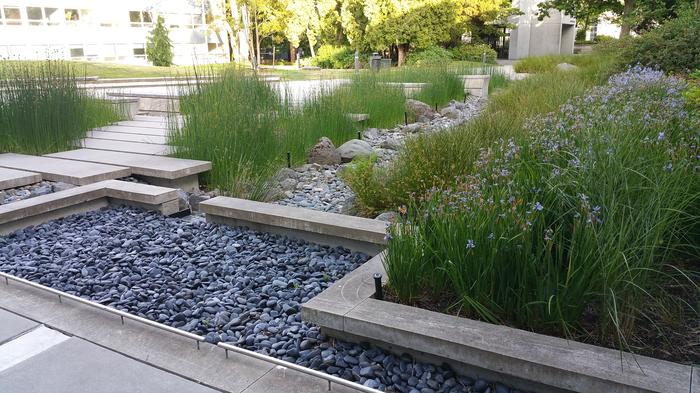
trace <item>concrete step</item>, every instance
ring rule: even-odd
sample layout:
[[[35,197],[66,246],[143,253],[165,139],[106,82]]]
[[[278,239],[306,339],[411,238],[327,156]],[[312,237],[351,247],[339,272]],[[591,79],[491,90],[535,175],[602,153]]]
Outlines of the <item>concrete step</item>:
[[[129,168],[116,166],[46,157],[26,155],[10,153],[0,154],[0,167],[28,171],[41,174],[42,178],[45,180],[68,183],[78,185],[84,185],[105,180],[115,179],[125,177],[131,175],[131,171]]]
[[[128,126],[135,127],[158,128],[167,128],[167,125],[162,124],[164,123],[160,123],[149,121],[144,121],[129,120],[125,121],[121,121],[116,123],[116,125]]]
[[[109,140],[89,138],[81,139],[81,146],[85,148],[114,151],[126,152],[142,154],[159,155],[167,155],[171,153],[172,149],[170,146],[158,144],[150,144],[134,142],[130,142]]]
[[[170,134],[170,130],[162,128],[133,127],[129,126],[109,125],[111,126],[100,127],[102,128],[96,128],[95,131],[118,132],[118,133],[131,134],[149,135],[158,136],[166,136]]]
[[[24,186],[30,184],[41,182],[41,175],[37,173],[6,168],[0,168],[0,190],[2,190]]]
[[[169,118],[165,116],[142,115],[135,115],[133,119],[131,120],[136,121],[145,121],[164,124],[168,125]],[[181,122],[182,120],[182,116],[177,116],[177,121]]]
[[[198,186],[197,174],[211,170],[211,162],[159,156],[89,149],[79,149],[47,155],[51,157],[131,167],[133,175],[141,176],[150,183],[173,188],[180,188],[192,193]]]
[[[164,136],[146,135],[122,133],[117,132],[95,131],[88,131],[87,136],[91,138],[100,139],[124,141],[143,143],[160,144],[167,144],[168,138]]]

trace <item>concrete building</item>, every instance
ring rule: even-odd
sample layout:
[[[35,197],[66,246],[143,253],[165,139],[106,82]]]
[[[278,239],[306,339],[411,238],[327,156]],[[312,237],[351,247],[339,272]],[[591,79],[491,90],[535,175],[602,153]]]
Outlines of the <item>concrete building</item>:
[[[619,38],[621,29],[620,25],[614,21],[615,17],[611,12],[606,12],[600,17],[596,23],[592,25],[586,33],[585,40],[591,41],[595,40],[598,36],[605,36],[615,38]]]
[[[541,0],[513,0],[513,7],[521,11],[522,15],[511,17],[509,22],[517,26],[510,31],[508,55],[508,59],[519,59],[531,56],[538,56],[550,54],[569,54],[573,53],[576,31],[575,20],[567,15],[555,10],[550,10],[550,16],[541,21],[538,18],[538,4]]]
[[[39,59],[52,58],[56,59],[102,61],[138,64],[146,64],[145,47],[148,34],[159,16],[163,17],[168,28],[173,45],[175,64],[207,63],[228,61],[228,46],[225,32],[220,34],[206,25],[205,1],[185,0],[121,0],[117,1],[97,0],[0,0],[0,58],[21,59]]]

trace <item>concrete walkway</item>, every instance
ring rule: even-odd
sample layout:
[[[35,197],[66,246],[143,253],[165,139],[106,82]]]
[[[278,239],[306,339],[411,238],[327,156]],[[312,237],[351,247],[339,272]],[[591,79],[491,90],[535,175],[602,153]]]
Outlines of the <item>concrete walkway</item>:
[[[157,328],[130,321],[123,324],[118,316],[68,300],[59,302],[56,296],[22,284],[10,281],[8,286],[3,279],[0,283],[0,344],[43,325],[41,337],[47,336],[43,350],[4,370],[0,367],[0,392],[74,393],[89,392],[211,392],[215,391],[249,393],[315,393],[328,392],[328,381],[229,351],[228,358],[221,348],[205,343],[198,350],[194,341]],[[345,393],[356,392],[350,388],[333,384],[331,392]],[[51,332],[61,332],[64,338]],[[4,347],[0,345],[0,356]]]
[[[76,185],[84,185],[101,181],[120,178],[131,175],[131,170],[127,167],[66,160],[54,158],[10,153],[0,154],[0,167],[36,173],[40,174],[44,180],[63,182]]]
[[[174,392],[215,393],[213,389],[169,372],[164,371],[77,337],[73,337],[11,312],[0,309],[0,393],[19,393],[30,392],[34,393],[119,392]]]

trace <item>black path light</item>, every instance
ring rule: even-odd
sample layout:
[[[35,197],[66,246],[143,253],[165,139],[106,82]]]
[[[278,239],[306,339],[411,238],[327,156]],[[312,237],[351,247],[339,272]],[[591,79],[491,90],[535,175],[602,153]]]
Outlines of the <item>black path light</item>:
[[[404,112],[405,125],[408,125],[408,116],[407,112]]]
[[[290,168],[291,168],[292,165],[291,160],[291,152],[287,152],[287,167]]]
[[[374,298],[378,300],[383,300],[383,291],[381,279],[382,279],[382,275],[379,273],[374,273],[373,278],[374,279],[375,291]]]

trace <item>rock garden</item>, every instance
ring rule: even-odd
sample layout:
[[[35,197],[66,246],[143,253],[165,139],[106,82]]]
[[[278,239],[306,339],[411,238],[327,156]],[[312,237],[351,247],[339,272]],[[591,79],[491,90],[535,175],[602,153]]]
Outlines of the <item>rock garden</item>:
[[[0,270],[72,294],[206,337],[210,343],[227,342],[383,390],[399,392],[512,392],[504,385],[456,375],[449,367],[418,362],[406,355],[397,357],[376,347],[328,339],[318,328],[300,321],[300,306],[369,258],[365,255],[245,229],[207,223],[195,216],[183,219],[169,218],[132,208],[121,207],[80,214],[22,230],[0,238]]]

